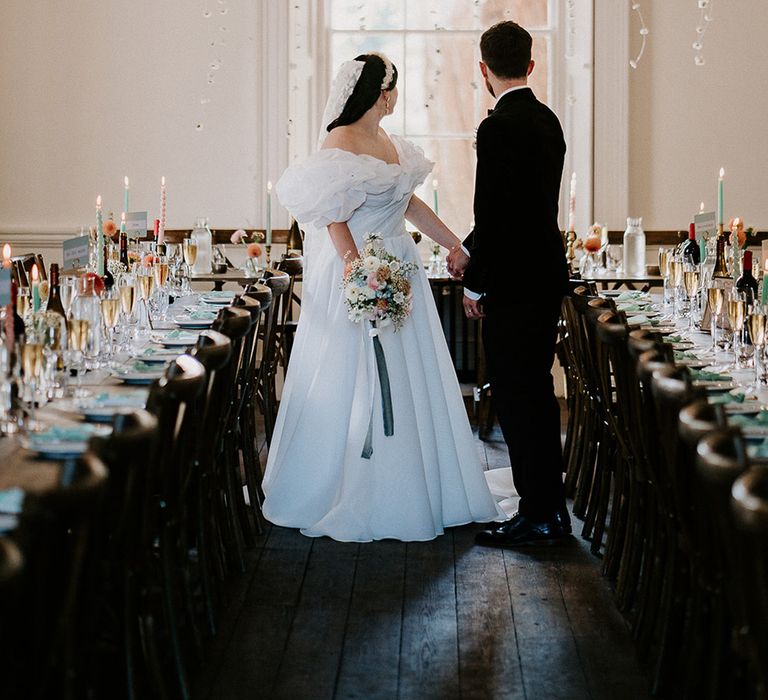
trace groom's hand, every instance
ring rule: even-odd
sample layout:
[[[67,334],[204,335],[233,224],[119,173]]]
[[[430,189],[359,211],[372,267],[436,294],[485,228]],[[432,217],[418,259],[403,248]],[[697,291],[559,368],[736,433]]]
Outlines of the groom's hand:
[[[485,315],[482,310],[482,308],[479,300],[473,300],[466,296],[463,297],[463,304],[467,318],[470,319],[479,319],[484,317]]]
[[[461,279],[470,259],[462,249],[460,245],[458,245],[451,250],[447,258],[447,265],[449,273],[456,279]]]

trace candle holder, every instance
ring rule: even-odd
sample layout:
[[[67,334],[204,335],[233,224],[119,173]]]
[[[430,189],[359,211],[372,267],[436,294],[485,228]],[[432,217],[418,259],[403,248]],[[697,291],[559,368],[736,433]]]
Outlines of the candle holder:
[[[574,248],[577,238],[576,233],[572,230],[566,232],[565,236],[566,242],[566,257],[569,271],[572,275],[574,271],[575,249]]]
[[[266,269],[270,269],[271,265],[271,252],[272,244],[267,244],[263,247],[265,247],[265,265]]]

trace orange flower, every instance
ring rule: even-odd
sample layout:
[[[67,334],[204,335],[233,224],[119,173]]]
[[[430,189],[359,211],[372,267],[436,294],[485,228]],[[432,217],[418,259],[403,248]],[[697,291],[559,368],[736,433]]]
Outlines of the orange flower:
[[[257,243],[252,243],[247,246],[247,254],[249,258],[257,258],[261,256],[262,250],[261,246]]]
[[[386,299],[379,299],[377,302],[377,308],[383,311],[386,311],[388,307],[388,303]]]
[[[159,258],[151,254],[147,254],[143,260],[143,266],[148,267],[152,266],[155,262],[159,262]]]
[[[377,271],[377,279],[380,281],[387,281],[391,278],[390,270],[388,266],[380,266]]]
[[[114,239],[119,232],[117,227],[115,223],[112,219],[108,219],[103,222],[103,229],[104,235],[110,237],[108,238]]]

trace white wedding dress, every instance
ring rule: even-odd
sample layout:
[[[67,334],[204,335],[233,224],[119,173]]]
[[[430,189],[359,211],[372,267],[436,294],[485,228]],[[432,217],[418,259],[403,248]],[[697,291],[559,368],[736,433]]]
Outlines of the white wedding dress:
[[[400,164],[389,164],[376,158],[335,149],[321,150],[299,165],[289,167],[275,187],[280,200],[305,229],[305,265],[301,312],[264,479],[264,516],[275,524],[301,529],[305,535],[360,542],[390,538],[406,541],[427,541],[443,533],[445,527],[504,518],[486,484],[455,373],[418,251],[404,224],[404,213],[415,189],[431,171],[432,164],[411,142],[392,136]],[[385,247],[398,258],[418,263],[419,269],[411,278],[413,292],[412,313],[399,331],[383,328],[379,336],[387,362],[394,417],[394,436],[384,436],[380,391],[367,324],[350,322],[340,284],[344,266],[330,240],[327,224],[346,220],[359,248],[368,232],[380,232]],[[373,452],[369,459],[361,457],[373,405]]]

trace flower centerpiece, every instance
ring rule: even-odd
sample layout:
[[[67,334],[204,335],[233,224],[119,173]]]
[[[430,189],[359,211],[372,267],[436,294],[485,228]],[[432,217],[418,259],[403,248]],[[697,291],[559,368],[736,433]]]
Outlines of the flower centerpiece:
[[[373,233],[367,235],[360,258],[346,262],[342,285],[344,292],[344,297],[350,320],[354,322],[369,321],[375,327],[384,328],[392,324],[397,331],[409,315],[411,308],[411,285],[408,277],[419,268],[414,262],[403,262],[383,248],[380,234]]]
[[[263,249],[259,242],[264,240],[264,234],[259,231],[255,231],[249,234],[243,229],[239,229],[234,232],[230,238],[230,242],[235,245],[246,245],[246,253],[247,257],[246,264],[246,268],[252,272],[257,272],[256,267],[256,261],[262,256]]]

